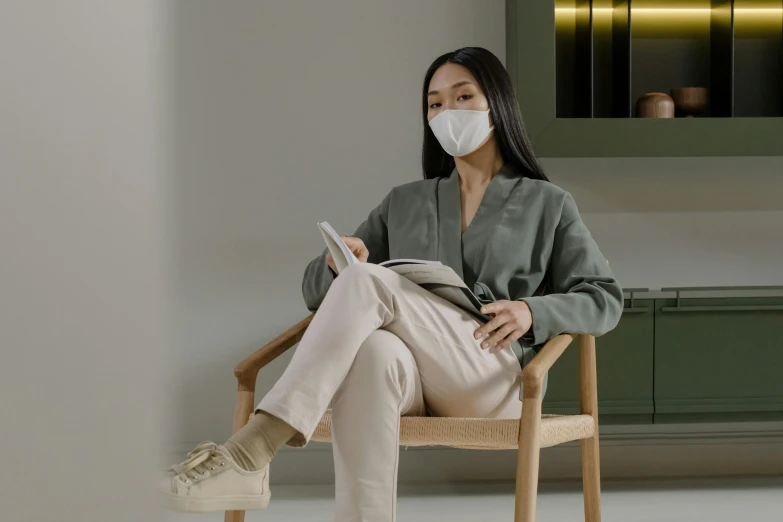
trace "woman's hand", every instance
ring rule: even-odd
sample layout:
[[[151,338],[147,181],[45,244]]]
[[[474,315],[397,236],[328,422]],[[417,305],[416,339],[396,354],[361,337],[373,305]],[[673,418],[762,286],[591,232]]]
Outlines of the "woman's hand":
[[[340,237],[359,260],[361,262],[367,262],[369,255],[368,249],[360,238],[352,237]],[[329,267],[336,273],[338,272],[334,263],[333,256],[327,252],[326,261]]]
[[[487,315],[491,314],[495,316],[487,323],[475,331],[474,336],[477,340],[486,335],[491,336],[480,344],[483,350],[497,346],[501,348],[509,348],[512,343],[527,333],[532,325],[532,316],[529,306],[523,301],[515,301],[501,300],[483,306],[479,312]]]

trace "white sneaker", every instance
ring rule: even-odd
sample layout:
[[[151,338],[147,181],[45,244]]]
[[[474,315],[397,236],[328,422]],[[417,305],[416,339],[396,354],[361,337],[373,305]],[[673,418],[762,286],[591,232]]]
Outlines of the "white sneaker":
[[[211,442],[205,442],[198,445],[188,456],[184,462],[169,469],[167,478],[163,482],[160,489],[164,507],[172,510],[184,512],[203,512],[233,510],[257,510],[267,508],[270,499],[269,482],[269,466],[259,471],[248,472],[240,468],[224,448]]]

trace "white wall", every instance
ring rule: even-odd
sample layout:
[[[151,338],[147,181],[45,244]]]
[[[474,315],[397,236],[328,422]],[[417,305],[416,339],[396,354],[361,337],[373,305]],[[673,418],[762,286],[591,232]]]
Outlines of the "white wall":
[[[622,284],[627,287],[728,286],[783,285],[783,157],[714,157],[710,158],[576,158],[543,160],[545,168],[554,181],[572,192],[587,223]]]
[[[3,467],[0,477],[0,519],[34,522],[69,521],[89,522],[154,520],[146,505],[151,468],[163,438],[162,384],[166,355],[172,346],[167,336],[165,144],[165,51],[161,29],[166,17],[155,1],[113,2],[81,0],[68,2],[3,2],[0,19],[0,439]]]

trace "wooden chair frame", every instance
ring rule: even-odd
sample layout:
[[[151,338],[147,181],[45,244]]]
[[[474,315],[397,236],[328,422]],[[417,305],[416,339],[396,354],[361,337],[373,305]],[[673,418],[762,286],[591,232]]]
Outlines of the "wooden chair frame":
[[[515,522],[535,522],[535,517],[539,467],[540,431],[544,376],[563,353],[574,337],[578,337],[579,355],[580,414],[592,416],[594,421],[594,435],[590,438],[581,440],[582,466],[585,522],[600,522],[600,468],[595,340],[593,336],[564,334],[551,339],[524,369],[520,376],[523,388],[523,405],[519,433],[519,446],[517,462],[515,506]],[[299,342],[313,318],[311,314],[238,364],[234,372],[238,382],[238,391],[233,423],[233,433],[245,425],[255,408],[255,387],[258,371]],[[224,522],[244,522],[244,511],[226,511]]]

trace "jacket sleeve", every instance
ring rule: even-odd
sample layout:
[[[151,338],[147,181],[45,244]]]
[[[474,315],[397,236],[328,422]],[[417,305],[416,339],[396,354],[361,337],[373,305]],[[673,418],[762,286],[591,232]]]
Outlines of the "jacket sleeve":
[[[362,239],[369,251],[368,263],[380,263],[389,260],[387,221],[391,193],[384,199],[380,205],[371,211],[368,217],[357,229],[352,236]],[[302,285],[302,291],[307,308],[312,312],[316,311],[325,297],[333,281],[337,274],[333,272],[326,262],[327,248],[322,253],[308,264],[305,270]]]
[[[566,193],[562,208],[559,222],[556,228],[549,270],[554,293],[547,295],[523,298],[530,308],[532,315],[532,336],[528,333],[523,339],[528,344],[539,345],[562,333],[602,335],[612,330],[617,324],[621,316],[624,302],[622,288],[615,278],[606,260],[579,215],[577,207],[571,195]]]

